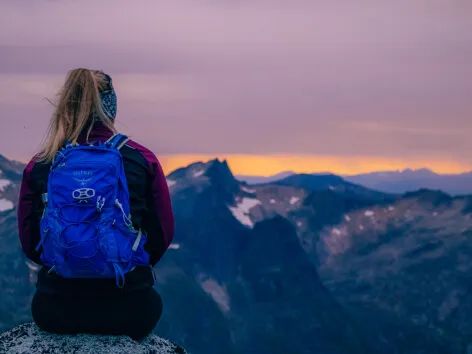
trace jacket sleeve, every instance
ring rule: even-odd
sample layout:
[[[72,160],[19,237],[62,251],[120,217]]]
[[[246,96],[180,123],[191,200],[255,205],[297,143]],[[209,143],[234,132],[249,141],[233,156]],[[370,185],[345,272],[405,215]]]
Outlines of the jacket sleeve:
[[[19,239],[23,252],[27,258],[38,264],[41,264],[39,253],[34,250],[40,239],[40,232],[38,211],[41,206],[41,195],[39,191],[35,191],[32,185],[32,180],[31,176],[34,165],[33,159],[26,167],[23,172],[22,180],[21,184],[17,211]]]
[[[174,237],[174,216],[172,208],[170,194],[165,175],[159,162],[153,153],[148,152],[145,156],[149,163],[152,172],[149,190],[148,206],[149,214],[146,223],[146,228],[148,239],[145,248],[150,255],[150,262],[152,266],[156,265],[167,250]]]

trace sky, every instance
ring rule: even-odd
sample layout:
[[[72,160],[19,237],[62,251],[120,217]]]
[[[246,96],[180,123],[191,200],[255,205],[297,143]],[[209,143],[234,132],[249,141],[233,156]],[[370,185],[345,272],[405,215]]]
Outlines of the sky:
[[[234,173],[268,175],[285,170],[300,172],[328,172],[351,174],[380,170],[428,167],[438,172],[453,173],[472,170],[472,2],[468,0],[198,0],[64,0],[1,0],[0,8],[0,153],[10,158],[26,161],[36,152],[45,132],[53,108],[47,99],[54,99],[68,70],[77,67],[103,69],[112,75],[118,98],[117,129],[154,151],[167,172],[196,160],[227,158]]]

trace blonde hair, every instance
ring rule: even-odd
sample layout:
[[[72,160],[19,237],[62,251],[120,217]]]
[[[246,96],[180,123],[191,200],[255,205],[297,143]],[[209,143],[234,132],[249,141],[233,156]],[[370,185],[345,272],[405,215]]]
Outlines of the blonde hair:
[[[102,109],[99,93],[107,88],[107,79],[104,73],[100,71],[82,68],[78,68],[70,71],[67,76],[64,84],[58,94],[58,102],[51,118],[47,134],[40,152],[37,157],[41,160],[49,162],[53,160],[56,154],[67,141],[76,144],[79,137],[87,130],[86,138],[87,142],[94,123],[94,119],[98,119],[101,123],[115,133],[116,133],[113,123],[105,114]]]

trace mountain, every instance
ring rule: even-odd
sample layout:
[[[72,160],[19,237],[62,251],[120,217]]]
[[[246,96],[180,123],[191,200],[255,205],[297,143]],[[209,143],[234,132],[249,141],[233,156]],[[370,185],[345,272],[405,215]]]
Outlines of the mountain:
[[[461,195],[472,194],[472,172],[459,174],[439,174],[427,169],[423,169],[415,170],[408,169],[401,171],[395,171],[377,172],[352,176],[343,177],[348,181],[366,186],[366,187],[389,193],[404,193],[410,191],[414,191],[423,188],[435,190],[441,190],[452,195]]]
[[[382,201],[383,200],[392,200],[393,196],[352,183],[345,180],[339,176],[331,174],[296,174],[274,182],[274,183],[279,185],[292,186],[312,191],[330,190],[336,193],[346,196]]]
[[[11,161],[4,157],[5,156],[0,155],[0,213],[8,211],[13,209],[16,202],[19,191],[19,185],[20,187],[22,173],[25,165],[17,162]]]
[[[234,218],[249,230],[255,230],[262,223],[280,217],[289,221],[296,231],[299,242],[310,262],[317,267],[323,283],[353,318],[359,336],[365,339],[371,351],[386,353],[461,353],[468,340],[468,332],[461,329],[471,325],[466,318],[448,318],[447,322],[436,322],[433,315],[441,309],[444,319],[455,312],[446,309],[455,306],[456,301],[467,305],[466,297],[451,297],[450,293],[464,292],[451,284],[454,280],[462,287],[467,287],[469,282],[460,271],[456,263],[466,255],[455,254],[456,259],[450,259],[449,244],[436,243],[444,236],[465,249],[463,242],[470,243],[463,233],[472,228],[470,216],[472,209],[472,197],[453,197],[443,192],[424,189],[398,196],[381,193],[355,185],[335,176],[309,176],[287,181],[249,186],[241,182],[239,192],[231,182],[234,203],[227,204],[232,198],[219,199],[217,191],[209,200],[222,202],[214,205],[215,210],[208,215],[209,206],[196,210],[189,210],[189,216],[198,213],[206,224],[215,218],[216,213],[228,213],[228,208]],[[191,168],[185,176],[199,175],[200,181],[193,179],[192,188],[199,190],[203,185],[212,186],[216,181],[204,178],[205,174]],[[187,188],[189,180],[171,180],[172,188]],[[221,263],[228,270],[228,264],[239,262],[232,259],[212,261],[209,269]],[[227,238],[227,228],[219,232],[225,235],[224,241],[238,249],[232,237]],[[438,252],[438,258],[447,255],[444,259],[431,261],[432,251]],[[404,240],[391,253],[389,244]],[[428,302],[429,294],[435,291],[435,302]],[[376,283],[376,288],[363,279],[373,279]],[[389,275],[392,269],[400,271],[398,276]],[[227,227],[235,221],[229,219],[223,224]],[[443,281],[444,274],[450,274],[450,280]],[[435,262],[441,265],[432,269],[430,264]],[[406,262],[397,254],[405,254]],[[378,230],[380,223],[385,223],[382,230]],[[218,257],[211,248],[212,258]],[[453,336],[450,327],[455,326]],[[181,197],[182,204],[188,199]],[[206,226],[205,231],[214,228]],[[264,252],[270,246],[265,244]],[[196,205],[206,205],[199,201]]]
[[[452,197],[442,192],[423,189],[406,195],[388,207],[380,206],[350,211],[337,225],[324,228],[317,241],[317,251],[323,250],[323,260],[318,269],[321,277],[330,291],[351,313],[367,318],[378,326],[385,340],[408,346],[420,353],[424,348],[424,342],[418,341],[419,335],[407,335],[407,331],[420,332],[442,342],[444,353],[462,353],[465,347],[471,342],[472,324],[469,314],[472,306],[470,301],[472,260],[470,256],[472,249],[472,197]],[[389,332],[393,325],[397,329]],[[397,327],[395,322],[404,324]]]
[[[438,174],[428,169],[420,169],[414,170],[410,169],[406,169],[402,171],[385,171],[354,175],[348,175],[342,176],[344,181],[363,186],[370,189],[390,194],[402,194],[410,191],[414,191],[422,188],[434,190],[441,190],[452,195],[463,195],[472,194],[472,172],[457,174]],[[317,176],[333,176],[328,173],[318,174],[297,174],[290,171],[286,171],[269,177],[257,176],[236,176],[237,179],[250,185],[278,182],[288,178],[301,179],[308,178],[312,175]]]
[[[347,180],[340,176],[328,173],[298,174],[291,172],[282,172],[282,173],[269,177],[247,176],[236,176],[237,179],[243,183],[250,185],[257,186],[265,184],[271,184],[291,186],[312,191],[323,190],[330,190],[347,196],[349,195],[359,197],[373,198],[380,200],[393,198],[394,196],[388,193],[382,192],[362,186],[361,184],[354,183]]]
[[[221,307],[256,322],[240,307],[231,307],[240,302],[226,282],[235,276],[234,267],[240,266],[240,257],[249,249],[250,241],[258,240],[251,233],[266,223],[280,223],[260,246],[260,250],[249,257],[253,261],[266,262],[273,246],[279,253],[273,267],[283,263],[286,255],[298,270],[298,283],[308,284],[298,260],[308,261],[319,271],[316,275],[328,289],[329,307],[330,319],[338,303],[332,302],[331,293],[341,305],[345,322],[354,324],[356,334],[367,347],[366,351],[389,353],[461,353],[467,342],[467,332],[449,334],[451,323],[458,329],[471,325],[464,318],[434,325],[429,318],[422,323],[417,318],[438,312],[438,302],[444,302],[443,307],[453,306],[457,298],[450,299],[450,283],[446,282],[440,286],[428,280],[441,275],[430,270],[428,250],[447,250],[449,246],[433,243],[445,235],[452,240],[456,238],[468,242],[461,234],[472,226],[468,215],[472,210],[472,197],[454,198],[442,192],[423,189],[398,196],[377,192],[348,182],[339,177],[331,175],[292,177],[285,181],[250,186],[244,183],[235,183],[225,163],[216,160],[207,164],[194,164],[169,176],[169,183],[177,210],[186,209],[186,218],[176,223],[188,229],[189,249],[195,250],[192,260],[205,275],[204,280],[209,278],[208,272],[212,273],[211,294]],[[417,258],[414,272],[396,256],[402,249],[396,250],[385,265],[387,269],[398,266],[402,273],[392,284],[382,268],[383,252],[389,254],[388,244],[402,238],[406,244],[401,244],[410,260]],[[301,253],[295,255],[285,254],[286,246],[277,246],[279,239],[291,233],[289,229],[282,226],[282,220],[291,225],[306,256]],[[442,273],[461,278],[454,261],[447,258],[441,260]],[[289,271],[283,268],[279,273],[288,288],[294,287]],[[246,229],[246,238],[233,234],[236,220]],[[368,276],[375,280],[378,288],[361,282]],[[429,294],[437,289],[441,290],[435,295],[436,303],[428,303]],[[270,327],[270,314],[257,315]],[[325,330],[332,328],[329,320],[320,326]],[[382,232],[376,229],[381,222],[388,224]],[[215,235],[210,242],[200,243],[211,234]],[[321,338],[331,338],[325,335],[312,337],[319,343]],[[288,299],[292,312],[298,307]],[[350,258],[340,257],[347,249]],[[305,326],[305,321],[299,320],[298,328]],[[461,286],[467,286],[468,280],[463,278]],[[443,215],[440,222],[433,223],[439,215]],[[214,170],[224,171],[219,178]],[[396,293],[405,294],[399,299],[395,297]],[[322,313],[319,308],[314,311],[318,316]],[[392,289],[393,293],[387,297],[385,293]],[[406,309],[400,312],[397,306],[402,306]],[[309,309],[308,305],[302,302],[304,308]],[[224,248],[224,254],[217,253]],[[246,240],[241,247],[241,239]],[[239,326],[245,321],[240,319]]]
[[[263,176],[241,175],[236,175],[235,178],[242,182],[244,182],[250,185],[256,184],[260,184],[273,182],[290,176],[295,174],[295,172],[289,171],[285,171],[274,175],[265,177]]]
[[[471,341],[472,325],[469,300],[472,238],[472,196],[455,197],[437,190],[421,189],[400,195],[392,195],[367,188],[333,175],[294,175],[275,182],[252,185],[236,180],[225,161],[213,160],[206,162],[196,162],[167,175],[176,221],[176,237],[168,252],[156,267],[156,288],[162,294],[165,308],[163,317],[155,332],[181,345],[193,353],[296,353],[348,354],[353,353],[418,354],[463,353]],[[0,291],[2,319],[4,328],[18,324],[28,318],[29,297],[34,285],[34,268],[25,262],[18,245],[14,209],[0,213],[0,240],[3,251],[0,260],[0,279],[8,277]]]
[[[0,175],[6,178],[17,179],[22,173],[25,167],[25,164],[7,159],[6,157],[0,154]]]
[[[260,200],[256,198],[255,191],[240,183],[234,178],[225,161],[212,160],[206,164],[197,163],[176,171],[168,176],[176,217],[179,242],[179,252],[189,252],[187,256],[182,255],[177,265],[195,277],[219,306],[228,321],[236,352],[246,353],[249,348],[256,353],[364,353],[365,348],[351,318],[338,303],[334,301],[319,280],[316,270],[301,246],[294,226],[288,220],[273,212],[277,208],[295,208],[293,191],[302,198],[299,191],[283,187],[286,193],[277,204],[261,196]],[[264,203],[271,205],[273,210],[264,210]]]
[[[29,306],[33,292],[28,265],[24,260],[19,244],[17,230],[16,205],[21,181],[22,171],[25,165],[10,161],[0,154],[0,265],[0,332],[13,324],[21,323],[30,319],[30,311]]]

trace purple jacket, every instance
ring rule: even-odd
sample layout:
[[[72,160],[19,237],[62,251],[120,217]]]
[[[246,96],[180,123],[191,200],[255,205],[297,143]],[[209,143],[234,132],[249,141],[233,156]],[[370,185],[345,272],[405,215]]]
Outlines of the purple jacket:
[[[161,258],[168,248],[174,237],[174,217],[172,209],[170,195],[165,176],[158,160],[151,151],[131,140],[120,150],[123,156],[125,173],[127,178],[131,202],[131,216],[134,224],[145,231],[149,238],[145,247],[150,256],[150,262],[153,267]],[[18,207],[18,218],[19,236],[22,248],[26,256],[37,264],[41,264],[39,254],[34,250],[40,240],[39,221],[44,207],[41,200],[41,196],[46,190],[50,164],[40,163],[33,158],[26,167],[23,174]],[[105,141],[112,136],[112,132],[102,125],[97,125],[93,130],[88,141]],[[85,139],[81,138],[78,143],[83,143]]]

